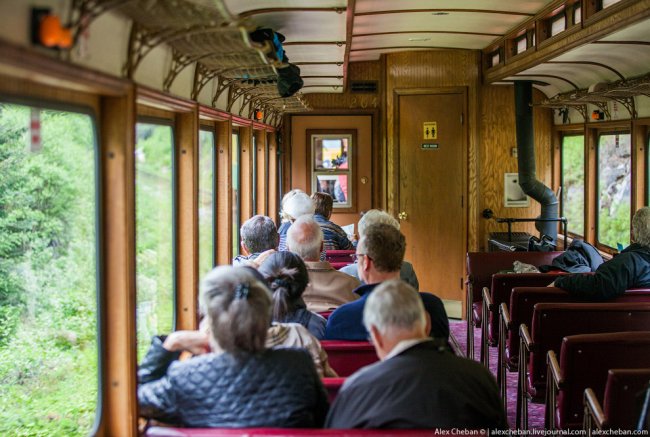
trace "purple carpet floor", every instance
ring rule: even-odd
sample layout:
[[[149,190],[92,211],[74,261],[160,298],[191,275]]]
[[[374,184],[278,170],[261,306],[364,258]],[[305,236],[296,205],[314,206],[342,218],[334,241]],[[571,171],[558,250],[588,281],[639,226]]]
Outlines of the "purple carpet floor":
[[[517,372],[508,372],[507,377],[507,414],[509,423],[513,429],[516,422]],[[467,325],[466,321],[458,320],[450,320],[450,327],[451,335],[457,344],[463,356],[466,356],[466,339]],[[529,403],[528,404],[528,425],[529,429],[544,429],[544,404]],[[496,376],[498,352],[496,347],[491,347],[489,363],[491,372]],[[480,347],[481,333],[480,329],[474,329],[474,343],[475,351],[474,356],[476,360],[480,360]]]

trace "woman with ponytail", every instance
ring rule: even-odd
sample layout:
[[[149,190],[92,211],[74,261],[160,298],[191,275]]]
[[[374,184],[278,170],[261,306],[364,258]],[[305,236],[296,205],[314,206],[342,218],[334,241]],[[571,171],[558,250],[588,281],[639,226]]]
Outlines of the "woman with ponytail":
[[[202,285],[200,304],[209,331],[177,331],[165,337],[155,337],[151,347],[138,370],[138,398],[141,415],[188,427],[322,427],[328,408],[327,396],[311,358],[305,351],[296,349],[272,349],[267,346],[267,331],[271,323],[271,294],[257,273],[246,267],[221,266],[209,272]],[[177,360],[182,351],[188,351],[198,356],[182,361]]]
[[[319,340],[324,338],[326,320],[318,314],[308,311],[302,297],[309,281],[307,269],[302,259],[295,253],[285,251],[273,253],[259,266],[259,271],[265,278],[273,295],[273,304],[272,321],[280,323],[297,323],[305,327]]]

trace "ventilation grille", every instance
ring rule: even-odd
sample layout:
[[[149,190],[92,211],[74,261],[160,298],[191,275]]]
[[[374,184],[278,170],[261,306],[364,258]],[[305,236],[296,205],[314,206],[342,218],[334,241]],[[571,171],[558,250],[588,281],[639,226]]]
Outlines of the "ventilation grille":
[[[350,88],[351,92],[356,93],[373,93],[377,92],[377,88],[378,84],[377,81],[350,81]]]

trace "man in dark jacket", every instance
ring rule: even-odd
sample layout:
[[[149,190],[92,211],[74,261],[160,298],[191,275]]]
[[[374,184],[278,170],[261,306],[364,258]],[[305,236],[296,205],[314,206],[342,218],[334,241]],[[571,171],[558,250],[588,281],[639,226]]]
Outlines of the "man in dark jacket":
[[[610,260],[600,265],[594,274],[580,274],[563,276],[555,280],[552,285],[567,291],[573,296],[584,300],[595,301],[603,301],[615,298],[623,294],[628,288],[650,288],[650,207],[645,207],[638,210],[635,214],[632,221],[632,239],[634,243]]]
[[[440,340],[431,339],[427,335],[429,321],[417,292],[412,287],[397,279],[381,283],[367,299],[363,314],[364,325],[370,333],[372,341],[381,362],[363,368],[347,379],[338,395],[327,417],[326,427],[342,429],[346,428],[459,429],[479,430],[483,429],[507,428],[506,416],[500,402],[497,386],[491,374],[478,362],[455,356]]]

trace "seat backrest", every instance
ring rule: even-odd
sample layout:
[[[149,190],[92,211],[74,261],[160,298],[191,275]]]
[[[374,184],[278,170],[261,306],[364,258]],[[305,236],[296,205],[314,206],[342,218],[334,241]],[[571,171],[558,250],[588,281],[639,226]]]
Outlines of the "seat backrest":
[[[627,332],[592,334],[583,334],[565,337],[562,343],[559,361],[562,381],[557,398],[557,408],[555,412],[556,422],[560,429],[577,428],[582,427],[583,409],[583,398],[584,390],[589,387],[593,390],[597,398],[602,399],[609,369],[617,368],[630,369],[647,368],[650,361],[650,330],[641,332]]]
[[[552,252],[467,252],[467,284],[472,287],[473,295],[472,303],[481,300],[482,287],[490,287],[492,275],[503,270],[512,270],[514,261],[518,260],[524,263],[536,266],[551,264],[552,260],[563,252],[556,251]]]
[[[569,293],[561,289],[553,287],[515,287],[511,295],[509,308],[510,316],[515,330],[509,332],[506,347],[506,357],[514,359],[518,358],[519,348],[519,341],[518,330],[521,323],[526,324],[530,329],[534,308],[537,303],[554,302],[560,303],[565,302],[576,302],[576,299],[572,298]],[[650,302],[650,289],[636,289],[629,290],[623,295],[610,302]]]
[[[635,429],[639,415],[640,410],[637,396],[647,386],[650,379],[650,362],[647,369],[609,369],[602,406],[606,420],[606,426],[609,428],[631,429]]]
[[[322,340],[321,344],[323,348],[327,353],[330,366],[335,370],[340,377],[346,377],[363,367],[379,360],[372,344],[368,342],[360,341]]]
[[[563,338],[570,335],[615,332],[645,331],[650,329],[650,302],[646,303],[633,302],[621,303],[607,303],[539,303],[535,305],[533,315],[531,331],[532,340],[535,345],[529,356],[528,371],[529,385],[537,392],[546,385],[547,362],[547,351],[552,350],[558,354]]]
[[[169,427],[156,426],[148,429],[145,434],[146,437],[231,437],[235,436],[258,437],[268,436],[287,437],[322,437],[339,436],[343,435],[351,437],[390,437],[394,436],[415,437],[425,437],[439,435],[433,430],[399,430],[395,429],[387,430],[353,429],[348,429],[343,432],[339,429],[306,429],[284,428],[191,428]],[[450,430],[450,432],[445,434],[453,437],[464,435],[471,431],[465,430]],[[479,434],[478,430],[475,434]]]
[[[501,303],[509,303],[513,287],[543,287],[548,285],[564,273],[521,273],[519,274],[494,274],[491,279],[490,294],[493,304],[497,309]],[[498,310],[490,313],[490,317],[488,331],[490,338],[496,340],[498,336],[499,323]]]
[[[355,252],[355,250],[325,250],[325,259],[333,265],[336,264],[336,265],[341,264],[346,265],[350,264],[354,262],[354,257],[352,256]],[[339,266],[334,268],[340,268]]]
[[[328,397],[330,404],[333,403],[340,389],[345,381],[346,377],[324,377],[322,381],[326,391],[327,391]]]

